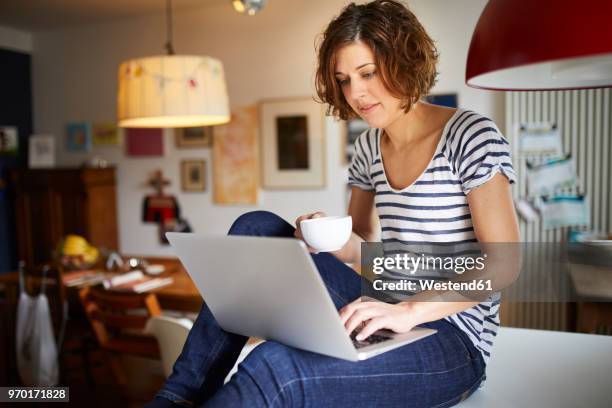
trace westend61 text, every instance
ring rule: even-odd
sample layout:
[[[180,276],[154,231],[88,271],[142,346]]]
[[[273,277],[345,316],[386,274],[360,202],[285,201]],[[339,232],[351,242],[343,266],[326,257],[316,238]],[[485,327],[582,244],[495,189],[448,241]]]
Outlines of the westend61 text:
[[[373,283],[373,288],[378,291],[412,291],[425,290],[448,291],[491,291],[492,289],[491,280],[477,280],[461,282],[454,282],[446,281],[442,282],[431,280],[427,280],[411,281],[403,279],[394,281],[375,280]]]

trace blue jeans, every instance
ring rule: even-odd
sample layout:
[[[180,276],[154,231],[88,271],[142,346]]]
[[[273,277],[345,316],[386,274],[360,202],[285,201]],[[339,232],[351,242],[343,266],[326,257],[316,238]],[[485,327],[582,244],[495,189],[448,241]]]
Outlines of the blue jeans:
[[[446,320],[439,320],[421,325],[437,329],[437,334],[361,362],[351,362],[297,349],[274,341],[268,341],[256,347],[239,366],[237,372],[225,386],[222,382],[233,366],[248,337],[226,332],[219,326],[208,307],[204,304],[170,376],[149,407],[198,406],[231,408],[236,407],[384,407],[447,407],[458,403],[476,390],[484,378],[485,364],[480,353],[473,345],[465,333]],[[350,268],[329,253],[313,254],[314,261],[326,285],[332,300],[338,309],[361,295],[361,278]],[[237,235],[293,237],[294,228],[275,214],[263,211],[255,211],[240,216],[231,227],[229,235]]]

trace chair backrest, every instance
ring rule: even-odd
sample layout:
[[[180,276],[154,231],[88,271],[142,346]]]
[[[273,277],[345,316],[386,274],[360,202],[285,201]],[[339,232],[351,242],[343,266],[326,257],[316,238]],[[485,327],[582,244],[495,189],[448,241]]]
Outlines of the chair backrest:
[[[163,368],[167,378],[171,373],[173,365],[181,352],[190,330],[194,323],[190,320],[185,318],[175,318],[164,316],[157,316],[149,318],[146,328],[146,332],[153,334],[156,338],[159,344]]]
[[[115,293],[97,288],[84,288],[79,293],[80,299],[100,346],[104,348],[117,336],[123,333],[143,331],[149,318],[161,315],[161,309],[154,294],[133,294]]]

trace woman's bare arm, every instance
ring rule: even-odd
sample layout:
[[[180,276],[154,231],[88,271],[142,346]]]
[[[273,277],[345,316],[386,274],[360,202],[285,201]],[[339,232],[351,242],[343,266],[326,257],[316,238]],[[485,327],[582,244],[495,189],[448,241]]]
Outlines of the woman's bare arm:
[[[353,232],[349,241],[345,244],[343,248],[332,253],[341,261],[347,263],[359,263],[361,259],[361,243],[365,241],[374,241],[378,240],[378,225],[375,218],[374,211],[374,200],[375,192],[362,190],[356,187],[352,187],[348,213],[352,218],[353,228]]]

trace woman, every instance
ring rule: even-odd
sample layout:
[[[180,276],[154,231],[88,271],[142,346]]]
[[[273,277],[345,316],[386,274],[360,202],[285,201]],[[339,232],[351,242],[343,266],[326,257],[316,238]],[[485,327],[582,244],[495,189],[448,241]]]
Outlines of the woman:
[[[349,212],[354,222],[352,238],[340,251],[312,256],[349,333],[360,326],[359,340],[382,328],[404,333],[417,325],[437,329],[437,334],[362,362],[354,363],[304,351],[270,341],[254,348],[227,385],[222,383],[247,339],[242,336],[226,333],[219,327],[207,306],[203,307],[169,379],[153,403],[217,406],[451,406],[469,396],[482,382],[498,324],[499,298],[486,301],[434,302],[408,300],[401,303],[361,302],[361,278],[344,263],[360,261],[360,242],[376,239],[370,215],[375,205],[382,228],[382,242],[518,242],[518,230],[509,188],[515,177],[510,160],[507,143],[493,122],[475,113],[431,105],[420,101],[435,83],[437,54],[434,44],[414,15],[399,2],[378,0],[362,5],[349,4],[328,26],[319,47],[316,83],[319,96],[334,115],[343,119],[359,116],[372,128],[360,135],[349,171],[352,190]],[[300,236],[299,222],[322,214],[318,213],[298,217],[297,230],[274,214],[259,211],[246,214],[237,219],[228,233],[237,235]]]

